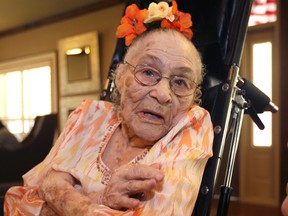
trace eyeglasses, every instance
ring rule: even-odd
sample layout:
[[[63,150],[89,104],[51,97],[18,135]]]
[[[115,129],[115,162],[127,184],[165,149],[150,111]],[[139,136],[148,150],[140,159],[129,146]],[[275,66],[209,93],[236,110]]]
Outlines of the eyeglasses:
[[[163,77],[161,73],[156,69],[146,64],[142,64],[138,65],[135,66],[126,61],[122,62],[132,67],[133,68],[134,76],[135,80],[140,84],[144,86],[153,86],[157,84],[161,81],[162,78],[165,78],[169,80],[169,84],[170,88],[176,95],[181,97],[188,96],[193,94],[197,85],[195,82],[187,78],[179,76],[171,76],[170,78],[166,77]]]

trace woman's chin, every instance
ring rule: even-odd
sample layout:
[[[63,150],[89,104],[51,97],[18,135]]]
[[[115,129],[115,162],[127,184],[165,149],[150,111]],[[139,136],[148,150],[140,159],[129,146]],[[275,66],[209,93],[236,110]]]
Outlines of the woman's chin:
[[[135,132],[136,132],[136,134],[144,140],[155,143],[156,142],[160,139],[167,134],[167,131],[166,131],[164,126],[159,124],[146,124],[137,128]]]

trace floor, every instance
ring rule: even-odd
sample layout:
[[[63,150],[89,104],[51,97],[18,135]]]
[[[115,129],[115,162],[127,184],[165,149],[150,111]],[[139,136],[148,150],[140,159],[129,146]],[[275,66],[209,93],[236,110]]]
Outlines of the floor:
[[[279,208],[267,206],[256,205],[239,203],[238,201],[230,201],[229,207],[228,210],[228,216],[282,216],[280,209],[280,206]],[[210,215],[213,216],[215,216],[217,211],[217,202],[213,202],[211,211]]]
[[[246,204],[240,204],[239,202],[235,201],[230,201],[228,212],[228,215],[226,216],[282,216],[280,209],[281,208],[269,207],[265,206],[261,206]],[[217,205],[217,202],[213,202],[211,212],[210,211],[210,216],[216,216],[217,208],[216,203]],[[0,216],[3,216],[3,211],[0,211]],[[3,208],[2,206],[1,210]]]

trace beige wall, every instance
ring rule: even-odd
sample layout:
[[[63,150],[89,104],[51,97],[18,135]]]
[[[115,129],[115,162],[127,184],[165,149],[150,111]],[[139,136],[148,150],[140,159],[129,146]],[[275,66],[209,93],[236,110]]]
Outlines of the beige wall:
[[[21,57],[31,56],[51,51],[57,51],[57,46],[58,40],[67,37],[91,31],[98,31],[100,42],[100,64],[102,76],[102,80],[106,80],[108,70],[116,44],[115,32],[123,12],[124,4],[120,4],[115,6],[92,13],[52,24],[47,25],[6,37],[0,38],[0,62],[11,60]]]

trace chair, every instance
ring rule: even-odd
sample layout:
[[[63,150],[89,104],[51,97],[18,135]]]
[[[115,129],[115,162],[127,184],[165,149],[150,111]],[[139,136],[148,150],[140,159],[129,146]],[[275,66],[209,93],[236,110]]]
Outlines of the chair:
[[[239,68],[248,25],[248,21],[253,0],[248,0],[244,1],[240,0],[183,0],[177,1],[179,10],[191,13],[193,21],[193,42],[202,55],[202,59],[207,70],[207,74],[204,78],[203,87],[202,106],[209,111],[214,127],[213,157],[209,159],[205,169],[198,197],[195,206],[193,216],[205,216],[209,215],[213,196],[223,154],[224,148],[229,150],[227,161],[226,175],[221,190],[220,198],[218,204],[217,215],[223,216],[228,214],[228,210],[230,198],[232,191],[231,182],[242,122],[243,114],[246,113],[250,115],[259,128],[263,128],[263,124],[256,114],[266,111],[276,112],[278,108],[270,99],[249,81],[239,76]],[[101,98],[104,100],[110,100],[110,95],[114,87],[112,79],[114,69],[117,63],[121,62],[125,51],[124,39],[118,39],[112,60],[108,77],[107,83]],[[129,5],[133,3],[137,4],[139,8],[147,8],[152,0],[127,0],[125,9]]]
[[[22,176],[24,174],[32,168],[43,160],[49,152],[52,147],[55,135],[58,125],[58,121],[57,114],[50,114],[36,117],[34,125],[32,129],[25,139],[20,143],[21,148],[13,151],[0,152],[0,215],[4,214],[3,213],[4,201],[4,197],[6,192],[10,187],[19,185],[23,185]]]
[[[36,117],[34,125],[32,129],[25,139],[20,143],[21,148],[13,151],[0,152],[0,215],[4,214],[3,213],[4,201],[4,197],[6,192],[10,187],[24,184],[21,176],[43,160],[49,152],[52,147],[55,135],[58,125],[58,121],[57,114],[50,114]]]
[[[32,129],[25,139],[20,143],[21,148],[13,151],[0,152],[0,162],[1,166],[0,175],[0,185],[4,183],[11,182],[22,182],[22,175],[28,171],[43,160],[49,152],[53,144],[53,142],[58,123],[57,114],[47,114],[49,115],[39,116],[36,117],[34,125]]]

